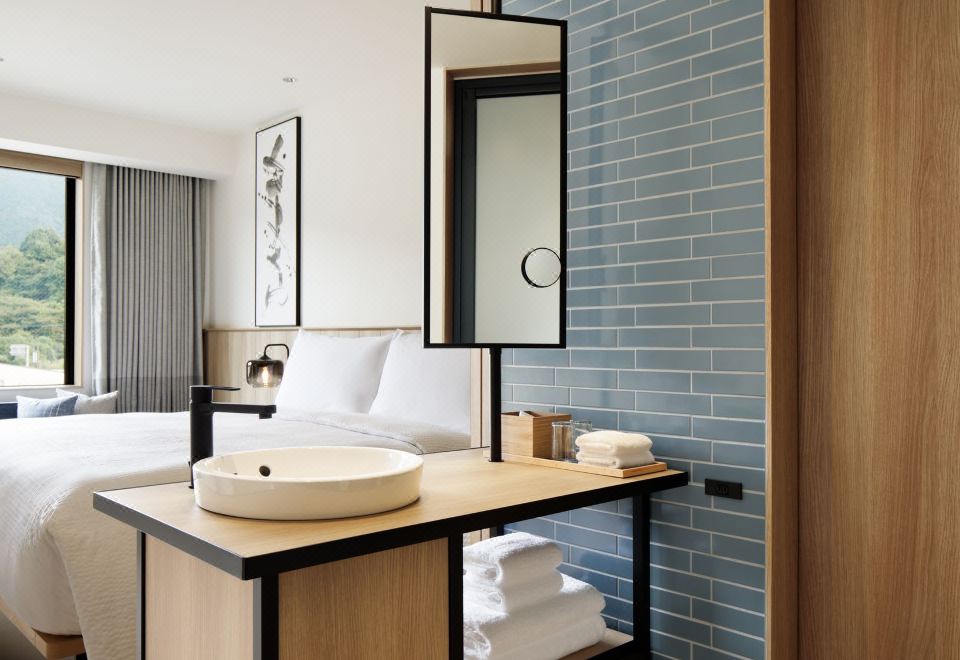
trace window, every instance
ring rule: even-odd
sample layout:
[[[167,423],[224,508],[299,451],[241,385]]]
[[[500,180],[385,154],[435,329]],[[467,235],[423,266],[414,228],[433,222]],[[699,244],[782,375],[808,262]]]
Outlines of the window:
[[[0,167],[0,387],[29,387],[70,384],[74,383],[74,233],[78,177],[25,167]],[[0,152],[0,166],[15,162],[10,152]],[[44,158],[19,155],[25,163],[47,162]],[[62,170],[62,167],[46,167],[45,170]]]

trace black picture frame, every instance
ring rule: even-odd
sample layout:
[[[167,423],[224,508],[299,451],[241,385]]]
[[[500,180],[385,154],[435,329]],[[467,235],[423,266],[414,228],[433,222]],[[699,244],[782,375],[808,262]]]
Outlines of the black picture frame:
[[[424,153],[424,246],[423,335],[425,348],[483,348],[492,349],[515,348],[566,348],[566,285],[567,217],[567,100],[568,74],[567,51],[567,23],[563,20],[425,7],[425,42]],[[479,342],[457,343],[440,343],[432,341],[430,333],[431,322],[430,305],[431,279],[431,210],[430,203],[431,195],[430,168],[432,119],[431,114],[431,56],[432,36],[431,19],[434,14],[473,17],[486,20],[508,21],[555,26],[560,29],[560,108],[562,129],[560,139],[560,235],[559,250],[561,262],[560,269],[559,328],[558,341],[554,343],[491,343]]]
[[[259,327],[298,327],[301,323],[301,190],[301,117],[296,116],[257,130],[254,142],[255,155],[254,270],[254,326]],[[281,187],[288,191],[284,196],[285,205],[281,207],[282,223],[277,221],[278,216],[274,204],[279,204],[279,197],[273,197],[275,189],[270,192],[260,183],[270,176],[276,181],[277,168],[266,164],[265,158],[281,155],[284,167],[280,168]],[[272,276],[281,276],[280,285],[286,288],[286,303],[281,305],[282,310],[269,310],[270,291],[276,291],[264,284],[268,276],[261,277],[261,269],[268,266],[277,270]],[[273,251],[284,250],[288,252],[282,264],[278,265],[279,259],[264,259],[268,249],[263,242],[275,238],[273,245],[280,245]],[[264,140],[274,146],[275,140],[268,139],[276,135],[285,135],[280,154],[273,148],[268,156],[264,148]],[[289,176],[289,163],[293,164],[293,177]],[[269,223],[268,214],[274,214],[274,221]],[[290,236],[295,244],[292,248],[288,245]],[[283,225],[290,225],[289,229],[284,230]]]

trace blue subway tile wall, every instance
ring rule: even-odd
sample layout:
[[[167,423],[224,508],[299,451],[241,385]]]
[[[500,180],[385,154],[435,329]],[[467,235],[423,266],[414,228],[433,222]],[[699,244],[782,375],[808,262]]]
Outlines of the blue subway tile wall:
[[[645,432],[653,437],[656,455],[691,473],[691,485],[662,493],[653,499],[651,593],[654,653],[656,658],[762,658],[764,653],[764,462],[763,1],[757,0],[505,0],[503,12],[567,19],[569,32],[568,350],[522,350],[504,351],[504,409],[536,408],[567,412],[598,427]],[[563,571],[595,585],[606,597],[607,624],[630,634],[632,588],[631,502],[625,501],[512,525],[556,539],[564,551]],[[709,477],[743,482],[746,496],[740,501],[705,496],[702,482]]]

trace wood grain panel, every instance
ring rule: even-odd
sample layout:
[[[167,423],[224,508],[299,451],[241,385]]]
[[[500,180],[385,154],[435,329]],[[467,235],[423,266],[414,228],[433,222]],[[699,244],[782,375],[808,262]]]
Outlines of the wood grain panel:
[[[796,203],[796,0],[765,0],[765,105],[765,177],[766,373],[766,618],[766,656],[779,660],[793,660],[797,657],[798,467],[798,389],[797,340],[798,325]]]
[[[379,660],[389,658],[446,659],[448,649],[448,604],[447,539],[441,539],[281,574],[279,582],[280,660],[307,660],[317,658],[347,658],[359,660]]]
[[[956,0],[901,1],[897,0],[809,0],[798,4],[799,107],[798,216],[800,291],[800,658],[956,659],[960,643],[960,495],[954,480],[960,468],[960,232],[960,9]]]
[[[180,660],[240,660],[253,657],[253,582],[240,580],[148,535],[146,550],[145,590],[146,596],[146,659],[176,658]]]
[[[630,636],[613,630],[607,629],[601,641],[592,646],[573,653],[563,658],[562,660],[585,660],[593,658],[614,648],[627,643],[633,639]]]
[[[16,151],[0,150],[0,167],[48,173],[77,178],[82,178],[83,163],[79,161]]]

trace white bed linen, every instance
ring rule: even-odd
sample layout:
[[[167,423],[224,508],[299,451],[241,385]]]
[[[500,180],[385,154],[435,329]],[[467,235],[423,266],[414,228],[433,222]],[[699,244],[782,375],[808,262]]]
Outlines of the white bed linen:
[[[83,634],[90,660],[126,660],[135,656],[135,531],[92,508],[92,492],[188,480],[189,433],[187,413],[163,414],[132,413],[0,421],[0,596],[33,628],[55,634]],[[214,418],[214,446],[216,454],[255,448],[314,445],[364,445],[423,453],[469,447],[469,438],[432,427],[358,414],[304,415],[299,419],[260,420],[250,415],[218,414]]]

